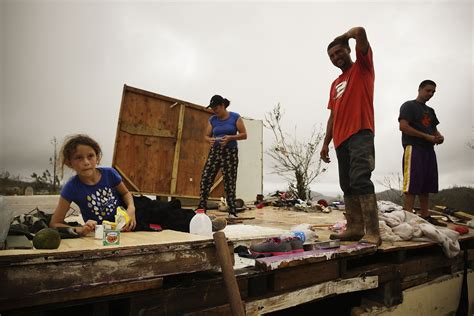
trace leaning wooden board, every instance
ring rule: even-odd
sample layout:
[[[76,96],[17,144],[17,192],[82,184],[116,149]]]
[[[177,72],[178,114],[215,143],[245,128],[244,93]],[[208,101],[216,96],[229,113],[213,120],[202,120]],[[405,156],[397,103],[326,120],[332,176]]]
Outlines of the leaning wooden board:
[[[204,107],[192,103],[124,85],[115,142],[112,166],[118,170],[129,190],[144,194],[190,198],[199,198],[201,173],[209,150],[209,144],[203,141],[204,132],[212,112]],[[220,172],[210,194],[210,198],[220,198],[224,192]]]
[[[76,239],[63,240],[59,249],[53,250],[10,250],[0,251],[0,311],[16,308],[67,301],[72,297],[66,294],[75,291],[79,298],[97,297],[109,294],[117,294],[148,289],[161,285],[160,278],[167,275],[186,273],[216,269],[218,265],[214,243],[211,238],[166,230],[162,232],[146,232],[124,233],[121,237],[121,246],[102,246],[100,240],[96,240],[91,237]],[[233,245],[229,242],[229,252],[233,252]]]

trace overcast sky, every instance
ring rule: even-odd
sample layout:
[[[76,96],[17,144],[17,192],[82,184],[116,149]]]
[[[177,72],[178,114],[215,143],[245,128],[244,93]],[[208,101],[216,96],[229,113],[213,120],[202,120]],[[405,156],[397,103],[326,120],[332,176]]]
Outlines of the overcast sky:
[[[206,104],[213,94],[220,94],[231,100],[231,110],[251,118],[260,119],[279,102],[285,110],[285,127],[292,132],[297,123],[297,135],[303,139],[314,124],[325,124],[328,116],[327,103],[330,84],[341,72],[329,62],[325,47],[330,41],[353,26],[365,26],[373,51],[375,68],[376,171],[373,176],[377,192],[386,189],[379,183],[384,177],[401,171],[402,149],[397,119],[401,103],[416,98],[418,83],[427,78],[437,81],[437,93],[427,104],[434,108],[441,123],[438,128],[445,137],[445,143],[437,147],[441,188],[465,185],[474,186],[474,152],[467,145],[473,138],[473,1],[385,2],[259,2],[167,2],[57,1],[0,1],[0,82],[1,110],[0,169],[24,176],[46,169],[52,150],[50,140],[55,135],[61,142],[65,135],[81,132],[89,134],[100,142],[104,151],[103,165],[110,165],[123,86],[125,84],[199,104]],[[329,170],[311,188],[326,194],[339,194],[336,157],[332,149]],[[270,160],[265,158],[264,190],[285,189],[284,181],[271,173]],[[265,147],[272,143],[271,135],[267,130],[264,134]]]

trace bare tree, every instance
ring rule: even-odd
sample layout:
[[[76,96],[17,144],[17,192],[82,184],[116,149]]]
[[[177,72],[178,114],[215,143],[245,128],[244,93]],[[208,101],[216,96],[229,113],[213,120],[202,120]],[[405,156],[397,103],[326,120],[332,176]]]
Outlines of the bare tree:
[[[388,190],[386,194],[385,198],[397,204],[402,205],[403,203],[403,178],[399,172],[395,173],[391,173],[390,175],[384,177],[383,181],[376,181],[383,186]]]
[[[474,126],[472,127],[472,131],[471,133],[472,137],[470,141],[468,142],[467,143],[467,147],[472,150],[474,150]]]
[[[274,160],[274,172],[289,181],[289,190],[298,196],[300,199],[305,200],[309,197],[308,193],[310,188],[310,184],[321,174],[327,170],[321,166],[321,162],[317,154],[324,138],[321,126],[319,128],[313,127],[310,135],[309,140],[299,140],[296,135],[296,125],[295,128],[295,133],[291,136],[283,131],[281,125],[283,114],[280,104],[272,108],[274,109],[265,115],[264,123],[265,127],[270,129],[274,136],[275,142],[266,153]]]
[[[53,171],[53,175],[47,168],[41,175],[34,173],[30,176],[39,184],[47,184],[55,194],[60,186],[60,181],[62,177],[58,172],[58,159],[57,144],[57,140],[54,136],[51,140],[51,144],[55,147],[54,148],[53,156],[49,158],[49,164],[52,165]]]
[[[471,129],[472,129],[471,134],[471,140],[467,142],[466,143],[467,148],[472,149],[470,150],[474,150],[474,124]]]
[[[57,145],[57,141],[56,137],[53,137],[53,138],[50,142],[54,147],[53,157],[50,157],[50,164],[52,165],[53,169],[53,179],[52,183],[53,187],[53,191],[56,192],[57,188],[59,188],[60,184],[60,179],[58,175],[58,158]]]

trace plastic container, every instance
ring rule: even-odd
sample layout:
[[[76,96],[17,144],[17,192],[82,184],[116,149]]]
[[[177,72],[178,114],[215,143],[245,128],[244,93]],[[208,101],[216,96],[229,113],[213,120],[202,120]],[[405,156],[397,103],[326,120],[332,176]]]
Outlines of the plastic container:
[[[120,231],[116,230],[104,230],[103,239],[103,245],[106,246],[120,245]]]
[[[295,237],[300,239],[303,243],[306,241],[306,237],[305,232],[301,231],[290,231],[290,232],[282,234],[280,237],[282,239],[290,238],[294,238]]]
[[[195,211],[196,215],[191,219],[190,224],[190,233],[193,234],[204,236],[212,236],[212,223],[210,219],[205,213],[204,209],[199,209]]]
[[[306,240],[306,236],[304,232],[302,231],[293,231],[291,232],[293,236],[299,238],[304,243]]]
[[[103,239],[104,227],[103,225],[96,225],[95,232],[95,239],[99,239],[101,240]]]

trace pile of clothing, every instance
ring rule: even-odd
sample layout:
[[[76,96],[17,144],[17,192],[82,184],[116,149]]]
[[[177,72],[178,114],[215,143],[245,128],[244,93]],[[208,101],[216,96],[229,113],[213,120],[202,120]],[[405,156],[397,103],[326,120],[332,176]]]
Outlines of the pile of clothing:
[[[30,240],[34,239],[35,234],[45,228],[48,228],[52,215],[45,212],[37,208],[36,208],[31,211],[25,214],[20,215],[13,218],[10,224],[8,235],[24,235]],[[81,237],[70,227],[60,227],[55,229],[60,233],[61,239],[76,238]],[[65,222],[63,223],[72,226],[78,226],[81,225],[77,222]]]
[[[412,213],[404,211],[401,206],[385,201],[378,202],[379,212],[379,224],[381,237],[383,241],[430,241],[438,243],[442,248],[446,256],[450,258],[457,256],[460,251],[460,246],[458,241],[459,233],[451,229],[443,227],[435,226],[418,216]]]

